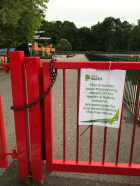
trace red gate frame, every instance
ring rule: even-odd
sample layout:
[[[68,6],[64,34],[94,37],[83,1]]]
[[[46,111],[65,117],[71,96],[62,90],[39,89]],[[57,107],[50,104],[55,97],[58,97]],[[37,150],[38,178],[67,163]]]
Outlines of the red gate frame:
[[[135,115],[133,130],[132,140],[129,164],[122,163],[118,163],[119,154],[120,138],[121,130],[122,116],[122,112],[121,114],[120,123],[120,127],[118,131],[118,139],[116,157],[116,162],[112,163],[105,162],[105,152],[106,142],[107,128],[105,127],[104,135],[103,152],[103,158],[102,162],[92,162],[91,158],[92,156],[92,137],[93,127],[90,128],[90,140],[89,157],[89,161],[79,161],[79,127],[78,123],[79,107],[80,71],[81,68],[104,69],[108,69],[113,70],[117,69],[126,70],[140,70],[140,62],[112,62],[110,66],[110,62],[87,62],[59,61],[55,61],[53,68],[56,69],[63,69],[63,112],[64,112],[63,119],[63,160],[59,160],[53,159],[53,140],[52,135],[53,137],[52,124],[52,91],[50,91],[44,99],[45,126],[46,142],[46,167],[47,171],[59,171],[74,172],[91,173],[106,174],[123,175],[140,176],[140,164],[132,164],[132,160],[134,143],[135,134],[137,117],[139,103],[140,83],[140,74],[139,79],[136,104]],[[77,86],[78,90],[77,101],[78,105],[77,110],[77,132],[76,155],[76,161],[65,160],[65,69],[78,69],[78,84]],[[43,68],[43,87],[45,91],[51,82],[49,68],[49,62],[44,61],[42,62]],[[123,100],[122,103],[123,106]],[[122,110],[123,113],[123,107]]]
[[[16,135],[17,147],[17,154],[18,160],[19,174],[20,180],[24,180],[28,177],[30,167],[32,170],[32,175],[34,180],[43,180],[44,176],[44,171],[43,160],[46,159],[46,167],[47,171],[59,171],[76,172],[91,173],[106,174],[123,175],[140,176],[140,164],[132,164],[132,160],[136,125],[139,102],[140,86],[140,74],[139,77],[135,114],[133,130],[131,149],[130,156],[130,160],[128,164],[118,163],[121,130],[122,114],[121,112],[120,127],[118,131],[118,139],[116,155],[116,162],[112,163],[105,162],[106,137],[107,133],[107,128],[105,127],[104,131],[103,154],[102,162],[92,162],[92,143],[93,125],[90,129],[89,159],[89,161],[79,161],[79,127],[78,123],[79,109],[79,102],[80,80],[80,68],[105,69],[109,69],[136,70],[140,70],[140,62],[87,62],[59,61],[55,61],[53,67],[55,69],[63,69],[63,160],[59,160],[53,159],[53,144],[52,121],[52,91],[50,91],[41,103],[39,102],[34,106],[29,109],[29,120],[28,117],[28,110],[14,111]],[[49,86],[51,81],[50,77],[49,66],[49,61],[42,62],[43,66],[44,67],[40,67],[40,58],[32,57],[34,58],[26,58],[26,72],[25,69],[25,60],[23,51],[10,51],[9,54],[10,62],[11,80],[13,100],[13,106],[16,107],[20,106],[21,107],[31,102],[36,100]],[[66,126],[65,121],[65,82],[65,69],[78,69],[77,101],[77,134],[76,153],[76,157],[75,161],[66,160],[66,156],[65,155],[66,151],[65,144],[66,146],[65,135]],[[28,96],[28,102],[26,101]],[[31,155],[29,154],[31,149]]]
[[[3,116],[2,111],[1,96],[0,94],[0,167],[2,168],[6,168],[8,164],[8,159],[6,155],[5,154],[7,150],[6,149],[5,133],[4,128]]]
[[[0,70],[3,70],[3,73],[0,73],[1,74],[5,73],[9,73],[9,71],[10,63],[6,63],[5,60],[6,56],[8,58],[10,57],[7,55],[0,55],[0,59],[2,64],[2,67],[0,67]],[[2,58],[2,57],[4,57],[4,63]]]

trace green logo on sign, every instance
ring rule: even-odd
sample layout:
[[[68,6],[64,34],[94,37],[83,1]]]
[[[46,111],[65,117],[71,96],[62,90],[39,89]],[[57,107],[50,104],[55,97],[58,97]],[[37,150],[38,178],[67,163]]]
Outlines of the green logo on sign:
[[[85,81],[88,81],[90,79],[90,75],[85,75]]]

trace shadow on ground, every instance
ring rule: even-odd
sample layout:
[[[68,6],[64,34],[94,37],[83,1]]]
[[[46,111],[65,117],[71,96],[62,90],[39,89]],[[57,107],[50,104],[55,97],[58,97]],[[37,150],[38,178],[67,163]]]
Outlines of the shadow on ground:
[[[43,185],[52,186],[117,186],[121,185],[122,186],[127,186],[132,184],[113,183],[104,182],[91,180],[85,179],[71,178],[65,177],[51,176],[50,172],[46,172],[45,170],[45,177]],[[0,179],[0,186],[23,186],[21,185],[34,186],[38,184],[29,184],[25,183],[25,184],[19,182],[18,167],[18,161],[16,160],[14,160],[7,168],[5,172]],[[135,186],[134,184],[133,186]]]

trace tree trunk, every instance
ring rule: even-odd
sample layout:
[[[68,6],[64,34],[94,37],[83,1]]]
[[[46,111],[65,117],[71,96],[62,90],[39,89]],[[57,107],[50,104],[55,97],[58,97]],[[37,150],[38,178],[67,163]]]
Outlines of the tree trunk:
[[[7,54],[9,57],[10,46],[8,46],[7,50]],[[9,58],[7,56],[7,63],[9,63]]]

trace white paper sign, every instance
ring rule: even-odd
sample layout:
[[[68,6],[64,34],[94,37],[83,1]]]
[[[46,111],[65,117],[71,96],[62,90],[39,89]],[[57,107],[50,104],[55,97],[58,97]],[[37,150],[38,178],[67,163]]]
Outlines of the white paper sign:
[[[79,125],[90,125],[105,126],[110,127],[119,128],[120,122],[120,118],[122,106],[122,101],[123,97],[124,87],[126,71],[124,70],[103,70],[85,69],[81,69],[80,90],[80,96],[79,117]]]

